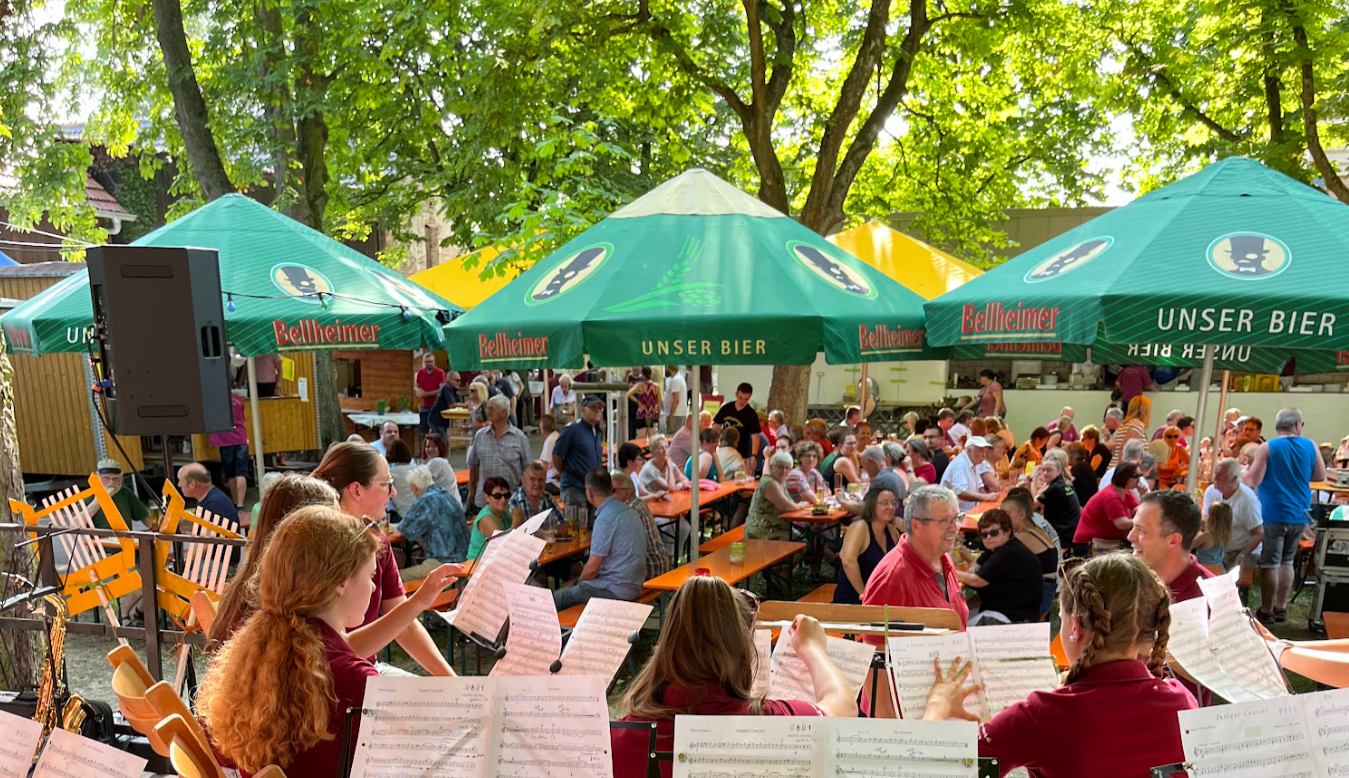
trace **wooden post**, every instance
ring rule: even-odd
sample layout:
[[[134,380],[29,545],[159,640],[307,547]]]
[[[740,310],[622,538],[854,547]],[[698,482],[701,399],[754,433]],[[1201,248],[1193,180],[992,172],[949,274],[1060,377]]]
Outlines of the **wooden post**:
[[[260,491],[265,469],[262,430],[260,417],[255,358],[248,357],[248,380],[253,433],[251,443],[255,459],[255,478]]]
[[[868,417],[867,407],[869,396],[868,373],[869,363],[863,363],[861,369],[861,375],[859,399],[859,405],[861,413],[860,421],[866,421]]]

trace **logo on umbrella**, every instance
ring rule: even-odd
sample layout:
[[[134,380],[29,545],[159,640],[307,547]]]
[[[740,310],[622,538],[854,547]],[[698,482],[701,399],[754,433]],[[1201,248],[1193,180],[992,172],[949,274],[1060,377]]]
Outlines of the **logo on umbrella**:
[[[1207,249],[1207,260],[1211,267],[1225,276],[1239,280],[1262,280],[1276,276],[1285,270],[1291,262],[1291,252],[1286,244],[1276,238],[1258,233],[1241,232],[1223,235],[1214,240]]]
[[[270,276],[275,286],[284,293],[306,302],[317,304],[320,302],[320,293],[331,293],[335,291],[329,280],[320,272],[304,265],[283,263],[273,267]]]
[[[552,267],[528,292],[525,302],[529,304],[540,304],[557,298],[574,289],[601,267],[613,253],[613,246],[608,243],[601,243],[583,249],[565,258]]]
[[[820,248],[810,244],[797,241],[792,241],[787,244],[795,258],[810,271],[837,289],[868,298],[875,297],[875,291],[860,271],[843,260],[829,254]]]
[[[1104,252],[1113,245],[1114,239],[1110,236],[1100,236],[1081,242],[1057,254],[1038,265],[1026,274],[1024,280],[1028,283],[1036,283],[1060,276],[1084,265]]]

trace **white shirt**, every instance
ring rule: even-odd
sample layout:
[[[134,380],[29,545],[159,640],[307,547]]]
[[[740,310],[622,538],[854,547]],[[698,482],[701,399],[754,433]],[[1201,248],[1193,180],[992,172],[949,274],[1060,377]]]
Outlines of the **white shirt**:
[[[547,463],[547,471],[546,478],[547,482],[556,484],[559,483],[560,475],[553,465],[553,448],[560,435],[560,431],[555,431],[547,436],[543,443],[540,458]]]
[[[1227,547],[1229,551],[1237,550],[1244,551],[1249,544],[1252,531],[1263,524],[1261,505],[1253,490],[1244,484],[1240,484],[1238,489],[1226,503],[1231,506],[1233,514],[1232,535]],[[1223,501],[1221,493],[1216,486],[1211,485],[1205,490],[1203,508],[1205,516],[1214,502]]]
[[[675,375],[667,377],[665,384],[665,394],[663,400],[664,411],[667,415],[682,416],[687,415],[688,395],[687,386],[681,374],[677,371]],[[676,409],[672,407],[673,399],[676,392],[679,396],[680,407]]]
[[[956,422],[951,428],[948,433],[951,437],[958,445],[963,446],[967,441],[971,434],[969,428],[965,425]]]
[[[564,392],[561,385],[554,387],[551,397],[551,405],[556,406],[574,403],[577,399],[575,390]]]
[[[982,478],[982,472],[992,471],[992,467],[986,462],[976,466],[969,457],[967,452],[963,452],[955,458],[951,460],[940,481],[940,485],[949,488],[957,494],[983,492],[986,488]],[[977,506],[978,502],[958,498],[960,512],[965,512]]]

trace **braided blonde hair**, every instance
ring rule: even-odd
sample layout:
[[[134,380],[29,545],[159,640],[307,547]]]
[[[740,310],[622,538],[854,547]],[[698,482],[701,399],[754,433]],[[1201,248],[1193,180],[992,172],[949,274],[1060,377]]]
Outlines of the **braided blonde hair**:
[[[1160,677],[1166,654],[1170,621],[1170,592],[1154,572],[1139,559],[1128,554],[1109,554],[1096,557],[1066,572],[1062,599],[1065,616],[1075,616],[1091,634],[1091,640],[1069,670],[1065,682],[1072,683],[1094,664],[1098,655],[1109,652],[1120,652],[1135,644],[1153,643],[1146,664],[1153,675]]]

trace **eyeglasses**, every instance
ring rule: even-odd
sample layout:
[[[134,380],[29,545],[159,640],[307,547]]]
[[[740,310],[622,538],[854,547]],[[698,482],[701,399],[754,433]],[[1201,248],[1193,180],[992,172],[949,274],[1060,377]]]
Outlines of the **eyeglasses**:
[[[1164,439],[1170,440],[1179,439],[1181,436],[1178,434],[1168,434],[1164,435]]]
[[[894,508],[898,506],[898,502],[891,500],[878,500],[876,504],[879,507]]]
[[[997,528],[987,531],[983,531],[979,532],[980,537],[985,539],[990,538],[995,538],[1000,536],[1001,532],[1001,528]]]
[[[913,521],[927,524],[935,524],[939,526],[955,526],[959,524],[960,516],[947,519],[924,518],[916,517],[911,518]]]
[[[509,492],[496,492],[485,495],[492,499],[506,499],[510,496]]]
[[[752,613],[757,614],[760,608],[761,601],[758,595],[751,591],[746,589],[737,589],[737,592],[744,598]]]
[[[362,515],[363,525],[354,535],[358,537],[367,531],[373,526],[379,523],[380,519]]]
[[[394,483],[391,479],[381,481],[377,481],[372,483],[372,487],[381,487],[387,490],[393,488]]]
[[[1087,557],[1066,557],[1061,563],[1059,567],[1059,577],[1065,577],[1082,565],[1087,561]]]

